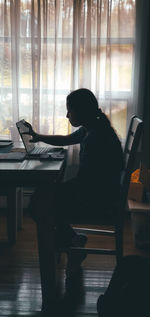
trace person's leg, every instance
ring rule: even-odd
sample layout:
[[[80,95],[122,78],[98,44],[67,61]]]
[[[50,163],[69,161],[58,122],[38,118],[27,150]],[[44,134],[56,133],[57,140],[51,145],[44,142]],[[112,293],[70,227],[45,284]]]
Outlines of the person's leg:
[[[76,242],[78,245],[78,237],[79,235],[75,232],[70,224],[71,223],[76,223],[80,218],[82,213],[86,212],[85,211],[83,207],[82,209],[81,193],[79,189],[78,183],[76,179],[72,179],[68,181],[60,184],[59,184],[56,189],[54,193],[54,208],[57,237],[57,241],[58,245],[68,247],[72,246],[76,246]],[[82,242],[82,235],[80,235],[81,240],[80,238],[81,245],[84,244],[84,237]]]
[[[66,272],[68,277],[75,273],[86,256],[85,252],[74,253],[68,248],[72,246],[80,247],[84,247],[87,241],[87,237],[84,235],[78,235],[72,228],[69,224],[71,221],[79,218],[81,205],[79,188],[75,178],[70,181],[58,184],[47,189],[42,187],[37,189],[33,197],[32,198],[30,208],[32,217],[35,221],[37,225],[39,251],[43,258],[48,256],[49,251],[45,249],[47,249],[51,240],[52,224],[56,225],[55,226],[55,250],[62,251],[60,250],[65,250],[67,254],[68,258],[67,268]],[[47,241],[47,245],[44,250],[40,251],[42,249],[41,246],[42,241]]]
[[[77,273],[79,272],[81,263],[82,263],[86,256],[86,251],[74,251],[69,247],[84,247],[87,241],[87,236],[82,234],[77,234],[73,229],[69,223],[76,223],[85,212],[80,195],[81,195],[81,191],[79,191],[79,187],[76,179],[72,179],[69,181],[61,184],[56,192],[55,200],[56,202],[55,208],[56,212],[55,216],[56,224],[56,236],[58,249],[65,249],[67,256],[67,261],[66,274],[67,280],[73,277]]]
[[[36,190],[31,199],[29,210],[32,218],[36,223],[45,221],[46,218],[48,222],[52,219],[50,218],[53,217],[55,224],[60,231],[71,237],[75,235],[75,233],[71,226],[68,225],[71,219],[74,218],[74,214],[79,214],[80,203],[79,200],[78,190],[76,182],[76,179],[71,179],[71,180],[63,183],[55,184],[51,184],[47,187],[39,186]]]
[[[37,188],[31,199],[31,202],[29,208],[30,214],[32,218],[36,223],[37,232],[38,252],[39,256],[40,272],[41,281],[42,301],[42,311],[48,313],[46,312],[50,310],[53,314],[53,307],[55,310],[56,290],[56,274],[55,255],[55,251],[54,226],[55,228],[53,213],[53,195],[54,185],[51,185],[47,188],[42,186]]]

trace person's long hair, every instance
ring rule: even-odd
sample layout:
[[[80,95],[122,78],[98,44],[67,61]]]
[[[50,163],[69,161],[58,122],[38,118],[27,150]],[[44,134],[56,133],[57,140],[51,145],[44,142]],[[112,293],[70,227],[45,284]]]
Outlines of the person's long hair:
[[[73,109],[83,118],[99,117],[99,118],[103,119],[103,123],[107,124],[105,125],[110,125],[110,122],[108,118],[102,111],[99,107],[97,99],[93,93],[88,89],[84,88],[80,88],[71,92],[67,97],[67,103],[69,106],[69,107]]]

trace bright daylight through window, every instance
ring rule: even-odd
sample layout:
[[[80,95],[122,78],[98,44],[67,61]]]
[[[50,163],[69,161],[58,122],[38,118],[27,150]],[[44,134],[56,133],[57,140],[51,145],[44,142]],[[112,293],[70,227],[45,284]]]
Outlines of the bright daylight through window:
[[[32,0],[0,0],[0,136],[4,137],[12,135],[14,139],[18,137],[15,127],[15,122],[23,118],[31,123],[35,129],[42,133],[66,134],[70,129],[66,115],[65,97],[71,90],[83,87],[91,89],[98,99],[99,105],[108,115],[122,140],[126,135],[127,121],[132,113],[132,96],[135,32],[135,0],[82,0],[76,1],[64,0],[50,0],[44,1]]]

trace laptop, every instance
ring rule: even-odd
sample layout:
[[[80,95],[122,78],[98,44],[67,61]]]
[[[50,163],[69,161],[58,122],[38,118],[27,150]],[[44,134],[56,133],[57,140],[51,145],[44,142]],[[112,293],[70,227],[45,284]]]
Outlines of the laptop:
[[[25,148],[26,152],[30,158],[34,157],[35,158],[44,158],[53,157],[53,155],[55,159],[56,153],[57,153],[58,158],[60,155],[60,159],[64,157],[64,148],[59,147],[59,148],[52,147],[48,146],[40,147],[29,141],[32,139],[32,136],[28,135],[29,134],[24,134],[24,132],[28,132],[29,130],[29,128],[25,126],[25,121],[24,119],[17,122],[16,121],[16,126],[20,135]]]

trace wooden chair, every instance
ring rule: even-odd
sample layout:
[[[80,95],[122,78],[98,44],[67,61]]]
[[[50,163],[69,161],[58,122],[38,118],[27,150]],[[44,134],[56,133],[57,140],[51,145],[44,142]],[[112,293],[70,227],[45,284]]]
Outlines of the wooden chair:
[[[106,219],[102,221],[99,219],[93,221],[92,218],[89,222],[84,222],[84,226],[93,225],[99,225],[103,224],[109,226],[108,230],[94,229],[86,227],[81,228],[72,226],[76,232],[88,234],[101,235],[105,235],[110,237],[114,237],[116,245],[115,249],[84,248],[87,252],[87,254],[99,254],[112,255],[116,256],[117,264],[123,256],[123,236],[124,218],[127,205],[127,199],[131,173],[132,173],[134,169],[136,156],[141,138],[143,129],[143,122],[137,116],[133,116],[131,120],[128,132],[124,149],[125,169],[122,176],[122,189],[121,194],[120,201],[115,204],[112,208],[112,213],[111,211],[112,218],[106,215]],[[74,247],[71,249],[75,251],[83,250],[83,248],[78,248]],[[77,224],[83,224],[83,222],[78,221]],[[113,226],[113,230],[110,230],[110,225]]]

